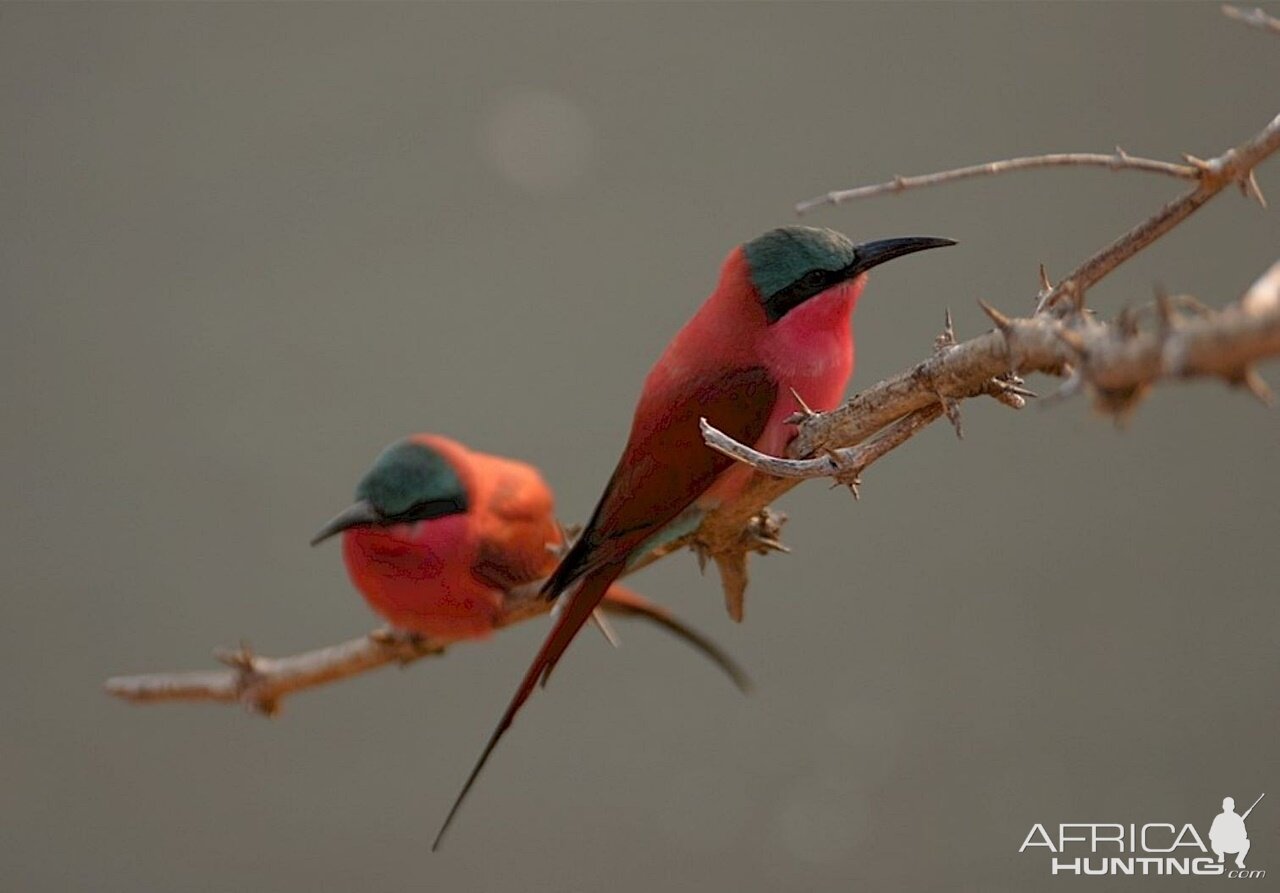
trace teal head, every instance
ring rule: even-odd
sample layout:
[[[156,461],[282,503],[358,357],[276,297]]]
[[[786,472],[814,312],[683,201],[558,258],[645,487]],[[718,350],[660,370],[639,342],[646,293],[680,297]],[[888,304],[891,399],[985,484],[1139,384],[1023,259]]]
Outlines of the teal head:
[[[800,226],[788,226],[772,230],[746,243],[743,248],[749,267],[751,278],[770,325],[804,302],[889,260],[922,250],[953,245],[954,241],[942,238],[912,237],[885,239],[856,245],[844,235],[829,229]]]
[[[383,451],[357,485],[354,503],[336,516],[318,532],[311,542],[312,546],[344,530],[358,526],[386,526],[416,522],[466,512],[469,506],[465,485],[447,459],[428,445],[412,439],[397,441]]]

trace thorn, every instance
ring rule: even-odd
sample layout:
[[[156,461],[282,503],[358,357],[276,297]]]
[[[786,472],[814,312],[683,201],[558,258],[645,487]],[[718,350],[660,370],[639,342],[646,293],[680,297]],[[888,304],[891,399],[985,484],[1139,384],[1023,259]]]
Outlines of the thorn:
[[[1132,157],[1120,146],[1116,144],[1115,149],[1116,153],[1122,161],[1128,162]]]
[[[1156,308],[1162,337],[1166,337],[1176,327],[1176,308],[1170,295],[1161,287],[1157,285],[1156,302]]]
[[[821,415],[818,411],[813,410],[804,400],[795,388],[789,388],[792,395],[801,408],[784,419],[784,424],[787,424],[799,426]]]
[[[1008,337],[1014,327],[1010,318],[982,299],[977,299],[981,308],[995,324],[1000,331]]]
[[[255,669],[255,656],[251,646],[247,640],[241,640],[240,646],[236,649],[219,648],[214,651],[215,659],[227,666],[245,673],[252,673]]]
[[[1251,169],[1246,177],[1241,179],[1239,184],[1242,194],[1248,198],[1252,198],[1264,209],[1268,208],[1267,200],[1261,190],[1256,177],[1256,171]]]
[[[1039,279],[1041,292],[1044,293],[1051,292],[1053,287],[1048,275],[1045,265],[1042,262],[1039,266]]]
[[[844,456],[835,450],[828,448],[822,451],[833,467],[831,489],[841,486],[847,486],[855,500],[860,500],[861,469],[855,468],[848,465]]]
[[[620,646],[620,640],[611,624],[600,608],[593,609],[591,617],[593,623],[612,647],[617,648]]]
[[[951,311],[948,306],[945,311],[945,322],[943,332],[934,338],[934,350],[935,354],[940,353],[957,344]]]
[[[979,306],[983,311],[994,323],[1004,337],[1009,366],[1010,375],[1016,375],[1020,361],[1020,353],[1015,337],[1016,333],[1013,322],[1011,319],[993,306],[982,299],[978,299]]]
[[[1070,279],[1061,284],[1062,288],[1062,293],[1068,296],[1071,300],[1076,313],[1083,313],[1085,310],[1085,293],[1077,281]]]
[[[790,547],[780,541],[766,538],[767,537],[758,537],[752,543],[760,554],[764,554],[768,552],[777,552],[789,555],[792,551]]]
[[[1173,332],[1168,332],[1163,335],[1159,344],[1161,371],[1163,375],[1173,377],[1181,377],[1185,372],[1188,356],[1186,339]]]
[[[553,521],[558,532],[559,542],[549,542],[545,544],[547,551],[551,554],[557,557],[562,557],[568,552],[572,545],[573,537],[569,530],[558,518],[554,518]]]
[[[794,387],[788,388],[800,408],[799,412],[795,414],[800,416],[807,420],[818,415],[805,401]]]
[[[1194,167],[1203,174],[1209,174],[1214,172],[1214,168],[1211,162],[1188,153],[1182,153],[1181,157],[1190,165]]]
[[[1254,367],[1247,365],[1232,382],[1233,385],[1244,388],[1264,406],[1273,407],[1276,403],[1276,398],[1269,386]]]
[[[853,478],[844,478],[836,475],[828,489],[832,490],[842,486],[847,487],[855,501],[860,501],[860,486],[862,482],[860,476],[855,475]]]
[[[1213,315],[1213,309],[1204,304],[1193,296],[1189,295],[1180,295],[1175,298],[1176,302],[1184,310],[1188,310],[1197,316],[1202,317],[1207,317]]]
[[[960,413],[958,406],[958,402],[949,399],[939,392],[934,392],[942,407],[945,414],[954,429],[958,439],[963,440],[963,432]]]
[[[720,574],[726,609],[731,619],[740,623],[744,615],[745,593],[748,581],[747,570],[747,554],[745,551],[719,552],[714,557]]]
[[[561,541],[559,548],[562,553],[567,553],[572,547],[582,532],[584,528],[582,524],[576,524],[565,525],[557,517],[554,521]]]
[[[1162,371],[1167,375],[1180,375],[1185,358],[1184,352],[1174,336],[1178,321],[1176,307],[1173,299],[1162,286],[1157,285],[1155,303],[1158,322],[1158,333]]]
[[[1126,430],[1129,420],[1150,389],[1150,385],[1146,383],[1139,384],[1116,389],[1095,389],[1093,405],[1097,411],[1110,416],[1118,430]]]
[[[1060,325],[1054,327],[1053,331],[1056,336],[1064,343],[1079,357],[1083,357],[1086,353],[1086,344],[1084,338],[1078,331]]]
[[[280,702],[278,698],[268,697],[260,697],[252,700],[246,705],[249,709],[270,718],[278,715],[280,711]]]
[[[1126,305],[1122,309],[1116,320],[1116,326],[1123,337],[1127,339],[1136,336],[1138,332],[1138,318],[1136,313],[1130,306]]]

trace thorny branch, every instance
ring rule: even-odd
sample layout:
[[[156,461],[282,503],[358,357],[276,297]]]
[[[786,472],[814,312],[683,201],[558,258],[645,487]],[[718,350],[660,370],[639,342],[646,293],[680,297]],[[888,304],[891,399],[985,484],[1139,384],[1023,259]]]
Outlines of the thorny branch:
[[[1036,311],[1031,317],[1009,317],[984,302],[979,302],[997,328],[969,341],[957,343],[949,317],[930,357],[858,394],[837,409],[826,413],[803,412],[793,420],[799,428],[784,457],[768,457],[729,438],[704,421],[703,432],[708,445],[757,469],[741,500],[709,514],[696,531],[637,562],[633,571],[687,546],[718,566],[730,615],[740,620],[747,581],[746,564],[750,552],[787,551],[778,538],[786,516],[771,510],[768,504],[808,477],[830,477],[857,493],[861,472],[945,414],[960,435],[959,402],[972,397],[989,396],[1018,409],[1034,394],[1024,388],[1020,375],[1036,372],[1067,378],[1055,397],[1090,391],[1097,409],[1123,420],[1157,381],[1215,376],[1270,403],[1273,397],[1254,367],[1258,361],[1280,356],[1280,260],[1275,263],[1239,301],[1213,312],[1190,299],[1157,296],[1153,324],[1141,325],[1142,314],[1126,311],[1110,323],[1097,322],[1084,308],[1085,292],[1232,184],[1266,207],[1253,170],[1280,147],[1280,115],[1253,138],[1207,161],[1186,155],[1186,165],[1136,158],[1118,149],[1115,155],[1061,154],[1014,159],[835,192],[799,204],[797,210],[976,177],[1051,166],[1090,166],[1157,173],[1196,182],[1194,188],[1169,203],[1085,261],[1054,287],[1042,271]],[[393,663],[406,664],[443,653],[446,646],[397,631],[377,631],[361,638],[283,658],[258,657],[246,646],[216,654],[229,670],[116,677],[104,683],[108,693],[137,702],[201,700],[243,704],[271,716],[284,696]],[[508,593],[501,626],[523,621],[549,610],[536,582]],[[1280,21],[1262,12],[1224,6],[1225,14],[1255,27],[1280,34]]]
[[[1237,305],[1194,319],[1180,319],[1174,302],[1166,297],[1156,304],[1161,324],[1157,331],[1139,331],[1136,314],[1124,314],[1112,324],[1096,323],[1084,309],[1085,292],[1131,257],[1163,236],[1232,183],[1266,207],[1253,172],[1256,166],[1280,148],[1280,116],[1276,116],[1256,136],[1210,160],[1190,159],[1198,174],[1195,188],[1173,200],[1082,263],[1054,288],[1042,271],[1036,313],[1031,318],[1010,318],[983,303],[998,329],[957,345],[949,322],[931,357],[859,394],[829,413],[810,413],[798,420],[798,433],[789,446],[786,459],[809,460],[860,445],[907,415],[938,404],[959,432],[959,401],[987,394],[1016,407],[1022,398],[1019,375],[1036,372],[1068,377],[1058,396],[1068,396],[1087,386],[1099,408],[1122,418],[1129,414],[1152,384],[1167,377],[1218,376],[1267,400],[1269,393],[1253,366],[1259,360],[1280,354],[1280,300],[1274,297],[1276,275],[1266,274]],[[722,575],[722,588],[731,616],[740,617],[747,579],[745,567],[749,550],[743,538],[759,511],[796,485],[804,476],[776,476],[760,468],[739,500],[708,515],[695,532],[672,549],[685,544],[734,572]],[[821,465],[799,467],[812,470],[828,467]]]
[[[1223,4],[1223,12],[1229,17],[1250,26],[1276,34],[1280,36],[1280,20],[1269,15],[1260,8],[1256,8],[1247,11],[1228,4]]]

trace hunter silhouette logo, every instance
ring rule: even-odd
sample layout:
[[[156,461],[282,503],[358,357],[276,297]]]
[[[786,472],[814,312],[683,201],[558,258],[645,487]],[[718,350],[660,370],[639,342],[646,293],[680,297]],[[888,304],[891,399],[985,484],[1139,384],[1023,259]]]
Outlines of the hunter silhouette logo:
[[[1234,810],[1235,806],[1234,799],[1230,797],[1223,798],[1223,810],[1213,821],[1209,834],[1211,848],[1217,854],[1219,863],[1224,863],[1226,854],[1236,854],[1236,866],[1241,869],[1245,868],[1245,857],[1250,849],[1245,820],[1265,795],[1264,792],[1243,815],[1237,815]]]
[[[1042,848],[1051,854],[1050,873],[1082,876],[1187,875],[1258,879],[1267,876],[1264,869],[1247,869],[1245,860],[1251,846],[1245,821],[1264,797],[1263,792],[1243,814],[1235,813],[1235,800],[1231,797],[1223,798],[1221,812],[1213,820],[1208,832],[1208,845],[1192,823],[1178,825],[1166,822],[1145,823],[1066,823],[1057,825],[1055,835],[1039,823],[1032,826],[1019,849],[1020,854],[1032,848]],[[1234,867],[1226,866],[1227,855],[1234,856]]]

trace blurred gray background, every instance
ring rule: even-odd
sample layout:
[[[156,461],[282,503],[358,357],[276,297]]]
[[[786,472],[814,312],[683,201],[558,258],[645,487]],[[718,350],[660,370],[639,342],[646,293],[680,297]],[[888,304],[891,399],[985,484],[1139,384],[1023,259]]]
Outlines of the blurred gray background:
[[[112,673],[210,667],[209,649],[245,638],[277,655],[357,635],[375,622],[346,580],[337,548],[306,546],[385,442],[422,429],[542,465],[569,521],[587,515],[623,443],[638,382],[661,347],[709,290],[731,246],[793,218],[792,202],[829,189],[1022,153],[1065,150],[1212,155],[1253,133],[1276,113],[1280,42],[1222,19],[1215,6],[6,6],[0,13],[0,261],[4,596],[0,641],[0,888],[25,891],[430,888],[456,890],[1024,890],[1049,878],[1046,857],[1016,852],[1034,821],[1194,822],[1204,835],[1222,797],[1272,792],[1251,818],[1251,865],[1280,876],[1278,416],[1216,383],[1160,389],[1121,433],[1081,401],[1016,414],[992,402],[966,405],[964,442],[939,424],[868,474],[861,503],[812,483],[785,500],[794,555],[756,561],[745,625],[726,620],[716,582],[678,555],[635,581],[721,640],[755,673],[759,692],[744,700],[695,655],[656,631],[627,624],[619,652],[586,634],[504,743],[440,855],[427,844],[547,626],[539,621],[402,672],[387,670],[293,698],[275,722],[212,705],[129,707],[98,689]],[[1014,311],[1030,306],[1040,261],[1056,277],[1182,188],[1159,177],[1051,170],[860,203],[810,217],[861,239],[916,233],[955,236],[962,247],[877,270],[858,312],[860,388],[924,356],[950,305],[963,338],[987,329],[977,297]],[[1278,257],[1280,218],[1227,194],[1089,295],[1105,313],[1149,299],[1155,282],[1223,304]],[[1065,879],[1053,886],[1154,888],[1157,882]],[[1264,190],[1280,197],[1280,164],[1259,170]],[[1225,881],[1177,879],[1161,889],[1200,889]]]

